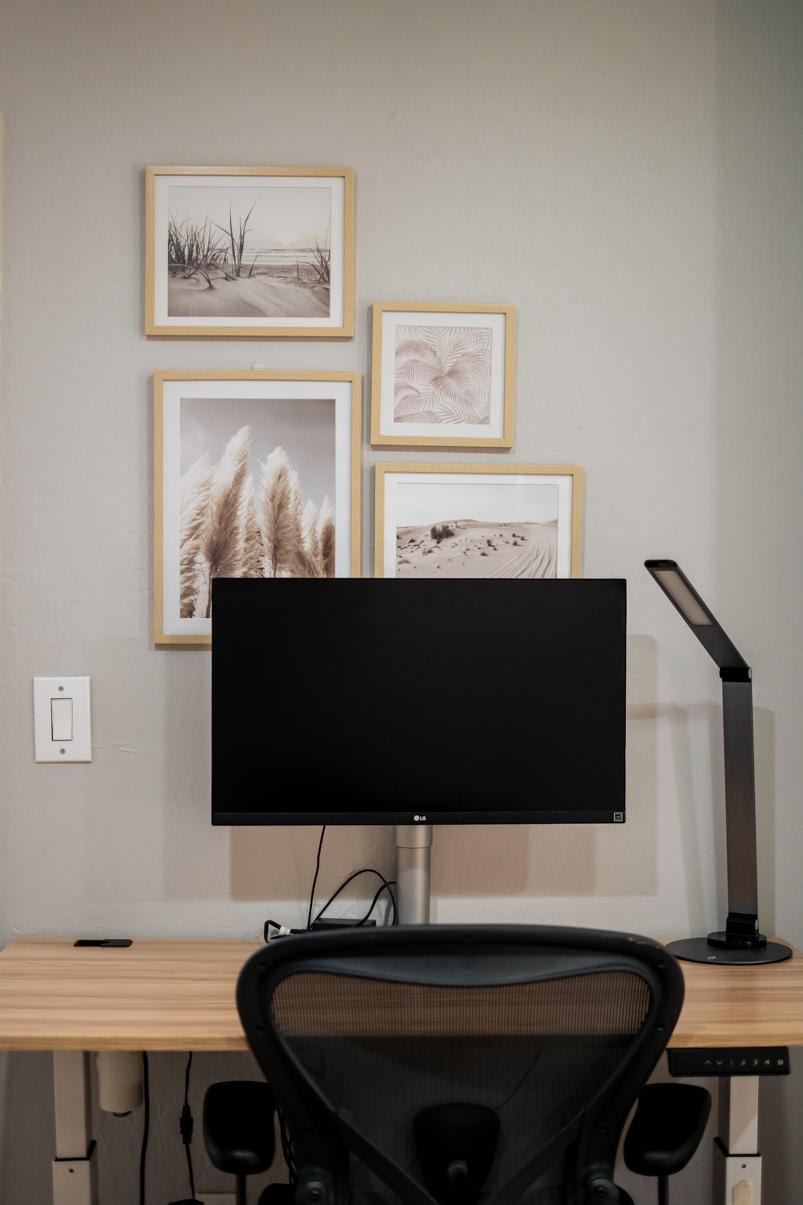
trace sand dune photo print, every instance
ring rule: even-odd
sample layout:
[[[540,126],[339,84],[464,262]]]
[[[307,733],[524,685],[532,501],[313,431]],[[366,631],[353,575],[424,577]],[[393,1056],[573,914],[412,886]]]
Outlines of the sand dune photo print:
[[[511,447],[513,438],[515,315],[513,306],[446,303],[378,302],[373,305],[373,371],[371,441],[373,445]]]
[[[280,335],[290,337],[352,334],[353,324],[353,174],[349,169],[287,168],[172,168],[149,168],[146,174],[146,333],[153,335]]]
[[[171,185],[168,189],[167,264],[168,279],[167,308],[169,317],[288,318],[329,318],[331,251],[331,198],[329,190],[293,188],[266,190],[246,187],[218,188]]]
[[[580,470],[575,467],[434,465],[377,465],[376,490],[377,496],[376,575],[403,578],[552,578],[579,575],[579,510]]]

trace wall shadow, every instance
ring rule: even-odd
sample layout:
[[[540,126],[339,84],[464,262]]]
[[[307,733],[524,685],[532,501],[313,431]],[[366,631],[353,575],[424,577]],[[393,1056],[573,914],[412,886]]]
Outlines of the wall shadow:
[[[716,552],[714,610],[753,668],[756,698],[772,702],[772,710],[755,709],[759,912],[762,929],[769,934],[778,923],[784,938],[801,941],[799,784],[803,770],[799,725],[799,685],[803,670],[803,622],[799,599],[803,582],[799,549],[800,513],[800,449],[803,445],[803,410],[799,404],[803,373],[800,336],[803,259],[799,234],[803,171],[800,114],[803,109],[803,9],[793,0],[775,0],[766,6],[718,0],[715,5],[716,230],[714,383],[717,427],[716,462],[713,468]],[[762,1084],[764,1167],[766,1200],[799,1199],[803,1170],[803,1100],[798,1061],[796,1079]]]
[[[683,711],[655,708],[656,656],[653,637],[635,635],[628,637],[627,776],[627,823],[622,826],[563,825],[515,825],[439,826],[433,849],[433,897],[653,895],[657,884],[656,813],[656,719],[669,720],[680,782],[690,779]],[[209,765],[210,659],[207,651],[169,649],[163,653],[164,731],[161,753],[165,803],[163,818],[163,896],[167,899],[298,901],[305,899],[313,875],[318,827],[213,828],[209,822]],[[359,866],[374,865],[387,874],[393,866],[392,829],[387,826],[330,827],[326,837],[319,895]],[[371,898],[364,882],[355,889],[358,899]],[[185,754],[188,747],[196,751],[190,760]]]
[[[776,934],[776,730],[776,713],[764,708],[754,708],[754,723],[757,850],[759,912],[761,931],[769,935]]]
[[[319,826],[212,827],[210,766],[211,660],[207,650],[170,650],[164,653],[163,694],[167,718],[161,755],[164,786],[162,889],[165,900],[306,901],[314,872]],[[392,830],[387,826],[329,826],[326,832],[317,895],[321,902],[355,869],[371,865],[388,875],[393,867]],[[375,891],[367,875],[344,894],[345,899],[369,900]],[[265,789],[269,791],[270,773],[266,763]],[[187,758],[186,749],[194,749],[193,758]]]
[[[51,1168],[55,1138],[52,1102],[52,1060],[48,1053],[13,1052],[6,1055],[5,1095],[3,1110],[7,1123],[3,1128],[0,1152],[0,1200],[10,1204],[19,1198],[16,1194],[20,1186],[24,1186],[26,1202],[45,1202],[52,1199]]]
[[[627,756],[627,822],[623,825],[442,826],[437,830],[433,854],[433,896],[512,896],[561,897],[603,895],[650,895],[656,890],[656,764],[655,707],[656,659],[654,638],[632,634],[627,641]]]
[[[230,881],[232,899],[306,900],[312,884],[320,826],[248,828],[232,829],[230,835]],[[328,826],[324,840],[316,897],[319,907],[349,874],[362,867],[373,867],[389,877],[393,866],[392,829],[387,826]],[[372,876],[363,876],[339,898],[343,901],[372,899],[380,881]]]

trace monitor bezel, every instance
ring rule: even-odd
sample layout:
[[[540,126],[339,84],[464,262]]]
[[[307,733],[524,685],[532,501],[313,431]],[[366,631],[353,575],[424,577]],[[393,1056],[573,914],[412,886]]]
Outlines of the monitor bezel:
[[[254,812],[212,811],[212,826],[228,827],[319,826],[395,825],[496,824],[623,824],[626,820],[626,803],[621,809],[604,811],[580,810],[562,810],[529,812],[517,811],[488,813],[475,811],[381,812],[348,811],[324,812]]]
[[[211,824],[215,827],[309,827],[324,825],[335,827],[408,825],[425,827],[432,825],[509,825],[514,824],[593,825],[625,824],[627,819],[627,794],[626,777],[627,727],[625,710],[622,732],[622,785],[621,802],[615,808],[599,809],[582,808],[522,809],[489,812],[485,810],[426,810],[419,808],[388,810],[339,809],[330,811],[299,810],[287,811],[260,810],[238,811],[216,807],[212,799]],[[581,587],[593,581],[615,583],[624,588],[624,613],[625,623],[623,653],[627,662],[627,580],[623,578],[571,579]],[[213,586],[222,587],[252,579],[217,579]],[[212,657],[214,679],[215,645],[213,640]],[[362,583],[377,579],[347,579]],[[448,579],[447,586],[462,579]],[[211,752],[214,761],[214,739]]]

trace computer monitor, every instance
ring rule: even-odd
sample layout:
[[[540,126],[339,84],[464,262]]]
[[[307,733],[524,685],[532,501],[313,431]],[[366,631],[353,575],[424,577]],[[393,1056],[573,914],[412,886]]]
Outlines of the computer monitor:
[[[219,579],[214,582],[212,616],[212,821],[224,825],[520,823],[618,823],[625,819],[625,582],[621,580],[382,580],[380,579]]]

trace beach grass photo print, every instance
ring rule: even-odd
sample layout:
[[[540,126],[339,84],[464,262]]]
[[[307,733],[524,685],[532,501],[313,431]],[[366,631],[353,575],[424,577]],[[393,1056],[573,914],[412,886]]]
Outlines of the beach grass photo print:
[[[200,168],[150,167],[146,173],[146,333],[150,335],[322,337],[344,337],[353,334],[353,173],[348,169],[320,168]]]
[[[580,576],[580,513],[581,470],[575,466],[497,466],[388,464],[376,466],[376,576],[403,578],[552,578]]]
[[[513,306],[411,302],[376,302],[373,307],[373,357],[371,441],[373,445],[511,447],[513,442],[515,347],[515,310]]]
[[[157,373],[155,381],[155,643],[208,643],[211,635],[212,583],[216,577],[289,577],[326,578],[359,574],[359,377],[351,374],[205,374]]]

